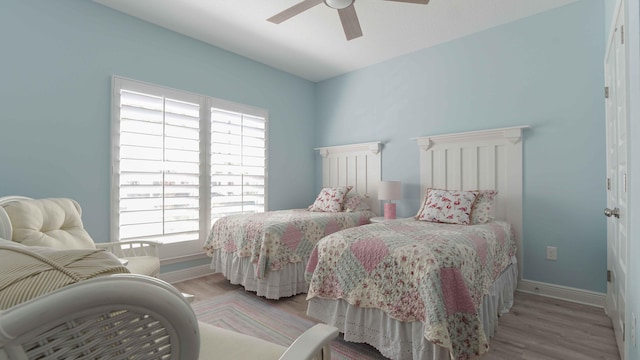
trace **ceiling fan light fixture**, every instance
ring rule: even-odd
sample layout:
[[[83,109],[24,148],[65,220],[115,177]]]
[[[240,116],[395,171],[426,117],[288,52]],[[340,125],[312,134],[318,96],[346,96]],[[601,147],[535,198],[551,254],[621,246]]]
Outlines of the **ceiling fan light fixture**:
[[[329,7],[334,9],[338,9],[338,10],[346,8],[353,4],[355,0],[324,0],[324,3]]]

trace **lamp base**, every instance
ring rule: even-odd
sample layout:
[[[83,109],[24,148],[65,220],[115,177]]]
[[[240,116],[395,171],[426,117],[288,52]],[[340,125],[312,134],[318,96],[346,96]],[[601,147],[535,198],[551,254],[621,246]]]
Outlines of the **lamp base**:
[[[396,219],[396,204],[394,203],[385,203],[384,206],[384,216],[385,220],[391,220]]]

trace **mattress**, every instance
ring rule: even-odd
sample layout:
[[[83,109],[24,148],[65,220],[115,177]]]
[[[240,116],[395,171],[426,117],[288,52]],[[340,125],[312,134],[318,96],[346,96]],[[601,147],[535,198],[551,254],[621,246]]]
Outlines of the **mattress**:
[[[376,215],[371,211],[365,210],[361,211],[333,213],[323,212],[314,212],[303,209],[292,209],[253,214],[228,216],[220,219],[213,225],[208,238],[203,247],[207,254],[211,259],[211,268],[216,272],[220,272],[234,284],[241,284],[246,289],[271,299],[276,299],[306,292],[309,287],[304,278],[305,266],[313,247],[321,238],[337,231],[369,223],[369,219]]]
[[[381,352],[387,358],[401,360],[451,360],[449,350],[426,340],[423,335],[424,329],[422,322],[403,322],[392,318],[382,311],[374,308],[361,308],[350,304],[343,300],[337,300],[314,298],[308,301],[307,315],[339,329],[344,335],[344,341],[370,344]],[[479,312],[483,331],[488,338],[494,335],[497,329],[499,316],[509,311],[513,304],[514,293],[517,287],[518,272],[515,256],[513,264],[509,265],[490,287],[488,294],[484,296]]]
[[[308,294],[310,316],[334,325],[345,331],[345,338],[370,343],[387,356],[400,359],[408,358],[406,341],[426,347],[414,339],[425,339],[456,359],[475,358],[488,350],[488,336],[483,329],[481,310],[486,296],[495,285],[500,292],[504,288],[498,280],[502,276],[514,278],[515,243],[509,224],[498,221],[480,225],[453,225],[413,221],[375,224],[345,230],[326,237],[319,243],[310,258],[306,275],[311,284]],[[354,330],[351,337],[347,324],[340,324],[338,319],[354,312],[358,315],[351,328],[361,326],[365,329]],[[423,351],[410,346],[409,354],[417,353],[417,360]],[[391,338],[384,340],[387,333],[396,334]],[[325,310],[317,310],[320,303]],[[401,324],[412,324],[408,328]]]

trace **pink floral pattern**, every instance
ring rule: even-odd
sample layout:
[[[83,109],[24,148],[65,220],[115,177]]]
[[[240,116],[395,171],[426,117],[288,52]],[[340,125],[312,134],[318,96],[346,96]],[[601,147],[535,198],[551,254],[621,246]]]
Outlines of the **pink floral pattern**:
[[[420,220],[453,224],[469,224],[472,206],[479,192],[475,191],[465,191],[449,190],[433,189],[429,188],[424,203],[416,218]]]
[[[481,224],[486,223],[493,220],[492,210],[495,196],[499,193],[495,190],[480,190],[476,199],[472,207],[470,218],[471,224]]]
[[[500,221],[479,225],[455,225],[418,221],[378,223],[347,229],[330,235],[319,241],[310,257],[305,275],[310,284],[307,300],[316,297],[332,299],[343,299],[352,305],[364,308],[378,308],[397,320],[410,322],[419,321],[423,323],[425,338],[450,350],[453,359],[470,359],[478,357],[488,349],[487,338],[483,332],[478,310],[491,285],[515,255],[516,248],[510,224]]]
[[[344,211],[372,210],[367,201],[367,198],[363,195],[356,192],[349,191],[346,196],[344,206]]]
[[[369,223],[370,218],[377,215],[370,211],[345,212],[335,213],[311,212],[304,209],[293,209],[243,215],[236,215],[224,217],[215,222],[203,247],[208,256],[212,256],[214,250],[221,249],[238,257],[249,257],[255,265],[255,276],[260,279],[266,277],[270,271],[276,271],[282,269],[287,263],[295,263],[307,260],[315,244],[324,236],[340,230]]]
[[[341,186],[342,187],[328,188],[323,188],[320,192],[313,204],[308,208],[309,211],[322,212],[342,212],[345,198],[351,187]]]

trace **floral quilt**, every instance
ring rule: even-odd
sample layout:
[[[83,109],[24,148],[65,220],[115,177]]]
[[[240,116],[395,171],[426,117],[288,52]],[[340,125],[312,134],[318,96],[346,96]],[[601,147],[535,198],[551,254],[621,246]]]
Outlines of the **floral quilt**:
[[[340,212],[336,213],[312,212],[305,209],[271,211],[262,213],[229,216],[221,218],[215,222],[203,247],[208,255],[212,256],[214,250],[220,249],[239,257],[250,257],[255,266],[255,276],[259,279],[265,278],[269,271],[281,270],[286,264],[306,261],[317,242],[323,237],[340,230],[369,223],[369,219],[376,215],[370,211]]]
[[[326,237],[319,242],[310,257],[305,275],[310,284],[307,298],[345,299],[349,304],[365,308],[378,308],[394,319],[408,322],[419,321],[424,324],[424,335],[427,340],[449,349],[452,359],[473,359],[488,350],[488,342],[482,329],[478,310],[485,295],[493,282],[510,262],[516,250],[513,233],[508,223],[496,221],[478,225],[456,225],[417,221],[396,221],[368,225],[345,230]]]

